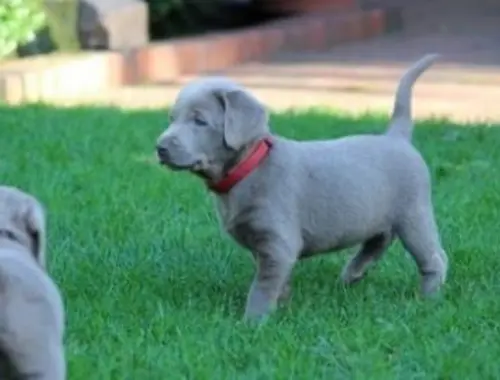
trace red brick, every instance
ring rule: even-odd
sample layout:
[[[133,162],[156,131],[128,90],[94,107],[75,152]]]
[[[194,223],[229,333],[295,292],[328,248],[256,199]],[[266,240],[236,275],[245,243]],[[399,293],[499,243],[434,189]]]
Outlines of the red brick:
[[[171,44],[166,43],[147,46],[137,51],[135,57],[135,63],[137,66],[138,77],[143,81],[168,81],[178,77],[180,71],[175,49]]]
[[[371,26],[370,13],[368,12],[364,12],[363,15],[363,38],[370,38],[375,36],[375,29]]]
[[[146,49],[134,49],[128,52],[123,52],[121,56],[121,76],[122,84],[136,84],[141,82],[143,78],[140,76],[142,75],[141,68],[143,66],[142,61],[144,60]]]
[[[340,16],[336,15],[334,16],[326,17],[326,23],[327,27],[326,31],[327,43],[328,46],[333,46],[337,44],[345,41],[349,32],[347,22],[345,17]]]
[[[173,43],[177,59],[177,64],[181,74],[196,74],[205,71],[207,67],[207,53],[209,42],[206,38],[189,38],[179,40]]]
[[[307,48],[308,43],[307,39],[308,33],[307,23],[303,21],[307,19],[298,18],[284,25],[285,36],[285,45],[288,50],[302,50]]]
[[[353,39],[356,40],[360,40],[365,38],[366,32],[366,17],[364,12],[360,12],[355,14],[352,19],[353,27]]]
[[[137,80],[138,81],[142,81],[147,80],[150,70],[149,63],[150,47],[143,47],[136,50],[132,52],[130,60],[127,65],[125,74],[127,83],[132,83]]]
[[[204,62],[203,67],[203,71],[211,71],[221,69],[223,66],[225,58],[224,55],[224,40],[218,37],[210,39],[206,41],[206,50],[203,58]]]
[[[224,36],[224,52],[226,67],[234,65],[240,62],[239,44],[240,42],[238,37],[231,34],[226,35],[228,36]]]
[[[126,72],[126,67],[130,67],[134,63],[126,53],[121,54],[116,52],[110,52],[105,58],[105,62],[103,63],[107,65],[108,77],[108,83],[107,83],[109,87],[117,87],[122,85],[126,83],[126,74],[133,74]]]
[[[274,25],[267,27],[262,30],[263,36],[262,35],[263,40],[263,44],[266,55],[274,54],[275,53],[282,49],[285,44],[285,39],[286,35],[283,29],[277,25]]]
[[[259,59],[264,55],[264,34],[256,30],[250,29],[238,33],[239,45],[239,55],[240,63],[242,62]]]
[[[348,42],[350,41],[362,39],[365,32],[364,24],[363,19],[363,14],[359,12],[341,15],[340,15],[333,20],[329,21],[329,27],[328,40],[330,44],[335,44]]]
[[[205,70],[206,64],[206,57],[205,53],[206,41],[202,39],[186,38],[153,45],[141,49],[137,52],[135,61],[138,68],[139,77],[143,80],[150,81],[171,81],[183,74],[190,74],[199,72]]]
[[[206,60],[205,66],[205,70],[210,71],[222,69],[227,65],[227,58],[226,53],[227,49],[226,44],[224,39],[220,38],[215,38],[207,44],[207,49],[205,58]]]
[[[359,40],[364,38],[365,31],[364,14],[361,12],[355,12],[357,13],[352,13],[346,16],[347,18],[347,27],[349,31],[347,36],[347,41]]]
[[[262,29],[257,29],[252,35],[252,40],[254,44],[255,48],[255,53],[256,55],[254,59],[257,60],[262,59],[266,57],[268,52],[267,49],[268,46],[266,41],[265,40],[266,35]]]
[[[385,27],[385,12],[378,9],[367,12],[367,18],[366,25],[367,30],[366,37],[374,37],[383,34]]]
[[[312,17],[304,23],[305,32],[306,44],[305,48],[308,50],[320,50],[325,48],[327,40],[327,27],[326,22],[324,17],[318,16],[320,17]]]
[[[206,52],[206,70],[210,71],[224,69],[234,65],[234,64],[239,63],[239,39],[235,36],[230,34],[213,37],[210,41],[207,41]]]

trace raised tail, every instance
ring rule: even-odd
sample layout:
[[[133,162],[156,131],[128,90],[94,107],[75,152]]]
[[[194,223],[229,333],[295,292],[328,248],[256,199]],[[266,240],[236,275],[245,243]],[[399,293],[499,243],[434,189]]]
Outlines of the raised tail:
[[[411,98],[413,85],[423,72],[437,60],[441,57],[439,54],[428,54],[423,57],[412,65],[405,73],[400,80],[396,93],[394,106],[390,122],[386,134],[392,136],[411,140],[413,129],[413,125],[411,109]]]

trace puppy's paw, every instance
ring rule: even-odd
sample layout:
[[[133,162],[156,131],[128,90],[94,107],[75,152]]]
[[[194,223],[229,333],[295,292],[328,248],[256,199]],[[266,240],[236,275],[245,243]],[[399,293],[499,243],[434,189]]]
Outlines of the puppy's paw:
[[[445,274],[442,272],[434,272],[430,273],[427,273],[422,276],[421,285],[421,294],[425,297],[430,297],[436,294],[441,288],[445,281]]]
[[[264,302],[260,303],[252,302],[248,303],[245,309],[243,320],[249,322],[260,324],[266,321],[271,314],[273,313],[277,306],[277,301],[273,302]]]
[[[291,297],[292,292],[291,290],[291,286],[288,284],[286,284],[283,288],[279,297],[278,298],[278,305],[283,304],[289,301]]]
[[[428,297],[433,295],[437,293],[445,282],[446,280],[448,268],[448,260],[446,255],[443,251],[441,254],[433,256],[433,264],[430,270],[428,269],[421,273],[421,293],[424,297]]]
[[[361,272],[352,270],[352,269],[348,264],[344,269],[340,277],[341,281],[344,285],[353,285],[357,283],[362,280],[365,276],[367,272]]]
[[[253,327],[257,327],[257,328],[263,325],[269,320],[270,316],[267,314],[257,315],[247,315],[246,312],[243,318],[243,322],[248,325]]]

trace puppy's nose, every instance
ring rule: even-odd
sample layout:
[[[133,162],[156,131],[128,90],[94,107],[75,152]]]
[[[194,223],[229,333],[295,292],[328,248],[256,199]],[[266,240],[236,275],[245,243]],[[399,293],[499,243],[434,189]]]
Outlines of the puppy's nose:
[[[156,148],[158,157],[161,159],[163,159],[167,157],[168,156],[168,152],[167,148],[164,147],[160,145],[159,144]]]

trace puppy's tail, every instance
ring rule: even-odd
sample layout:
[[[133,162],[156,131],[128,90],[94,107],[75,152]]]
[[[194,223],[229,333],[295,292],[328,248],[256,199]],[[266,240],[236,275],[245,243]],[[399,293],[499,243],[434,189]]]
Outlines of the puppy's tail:
[[[411,140],[413,129],[413,124],[411,112],[411,105],[412,89],[415,82],[425,70],[441,57],[439,54],[428,54],[423,57],[412,65],[405,73],[400,80],[396,93],[394,106],[390,122],[386,134],[392,136]]]

